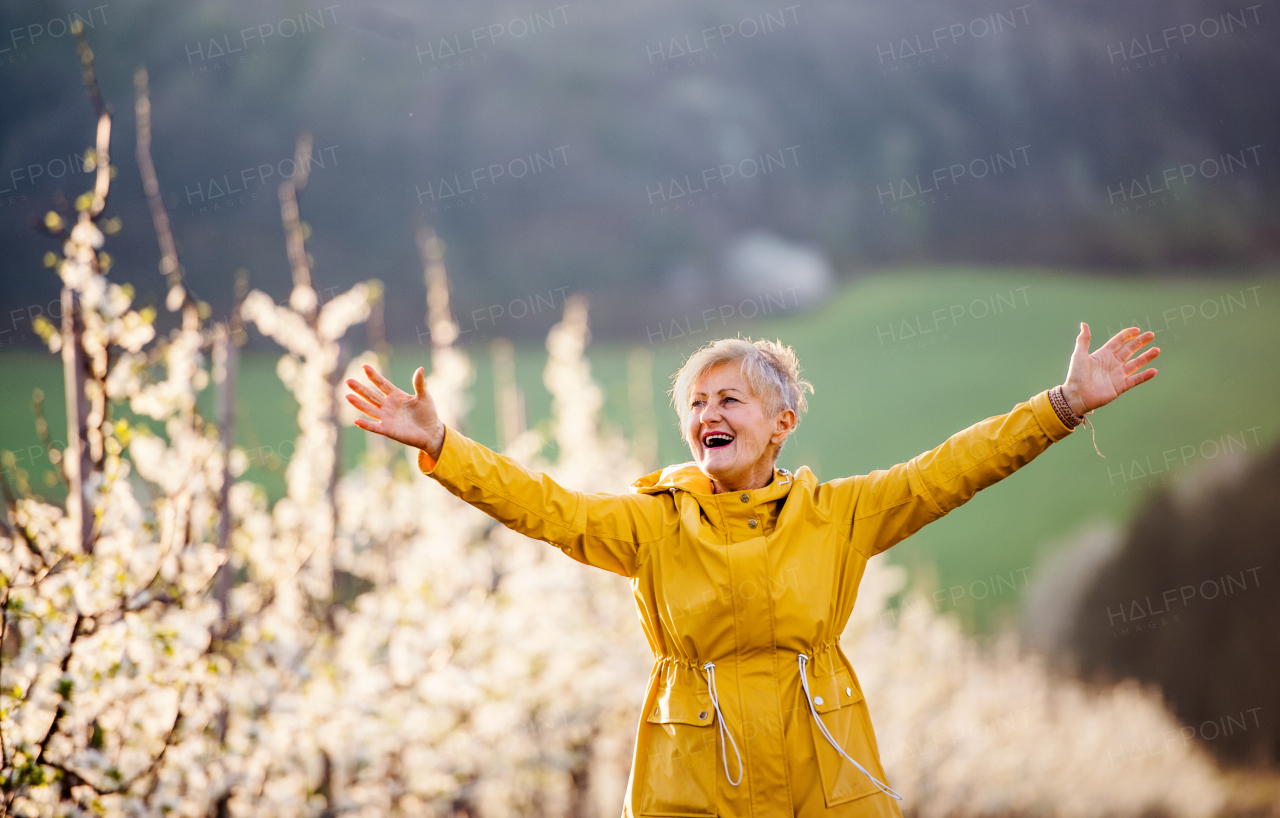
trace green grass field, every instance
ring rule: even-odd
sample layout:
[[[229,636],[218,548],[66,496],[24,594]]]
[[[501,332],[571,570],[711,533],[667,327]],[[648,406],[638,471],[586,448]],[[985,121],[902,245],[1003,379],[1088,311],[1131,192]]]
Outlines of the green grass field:
[[[816,390],[807,416],[783,453],[782,466],[809,465],[822,480],[887,467],[929,449],[953,433],[1062,381],[1079,320],[1090,323],[1095,348],[1124,326],[1156,330],[1159,377],[1095,414],[1099,458],[1083,428],[1018,473],[889,551],[890,560],[912,567],[913,577],[967,589],[956,605],[946,598],[941,610],[957,610],[969,627],[987,631],[1015,614],[1019,594],[1040,557],[1095,520],[1124,521],[1144,498],[1184,477],[1228,448],[1255,453],[1274,444],[1280,424],[1280,302],[1276,277],[1188,281],[1104,279],[1033,270],[899,270],[855,282],[814,311],[776,310],[772,315],[725,325],[717,322],[689,337],[653,346],[654,398],[662,463],[687,460],[665,392],[671,375],[694,346],[726,333],[779,338],[795,347]],[[276,354],[247,355],[240,372],[237,437],[253,464],[248,475],[277,496],[283,491],[283,464],[291,450],[295,406],[274,375]],[[50,466],[39,450],[30,411],[31,389],[43,388],[55,438],[63,423],[61,373],[58,357],[36,353],[0,354],[0,372],[9,386],[0,396],[0,448],[11,450],[38,490]],[[594,376],[606,392],[606,420],[626,430],[637,416],[628,396],[625,345],[594,344],[589,350]],[[477,373],[466,433],[487,445],[496,445],[492,376],[487,346],[469,347]],[[532,425],[547,417],[551,402],[541,382],[545,353],[540,344],[517,347],[517,374]],[[393,379],[405,387],[415,366],[428,364],[425,346],[396,346],[391,367]],[[344,439],[347,464],[358,461],[365,433],[352,427]],[[696,315],[670,317],[697,330],[703,321]]]

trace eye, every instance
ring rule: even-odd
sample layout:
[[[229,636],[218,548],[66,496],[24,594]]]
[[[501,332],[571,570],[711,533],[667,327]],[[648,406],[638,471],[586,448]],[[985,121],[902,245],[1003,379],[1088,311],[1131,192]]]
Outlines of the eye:
[[[733,401],[738,403],[738,399],[730,396],[725,398],[725,402]]]

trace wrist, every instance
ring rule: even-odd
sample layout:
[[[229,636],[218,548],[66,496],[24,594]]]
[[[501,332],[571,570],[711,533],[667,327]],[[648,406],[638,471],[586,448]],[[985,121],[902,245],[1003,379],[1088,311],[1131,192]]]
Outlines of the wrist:
[[[434,460],[438,460],[442,451],[445,435],[445,427],[443,423],[438,423],[434,427],[426,428],[426,441],[419,448],[424,451]]]
[[[1051,388],[1047,392],[1050,404],[1059,421],[1069,430],[1073,430],[1083,422],[1083,416],[1076,414],[1064,396],[1064,387],[1060,385]]]
[[[1070,408],[1077,417],[1083,417],[1089,410],[1076,388],[1072,384],[1068,383],[1061,386],[1062,395],[1066,400]]]

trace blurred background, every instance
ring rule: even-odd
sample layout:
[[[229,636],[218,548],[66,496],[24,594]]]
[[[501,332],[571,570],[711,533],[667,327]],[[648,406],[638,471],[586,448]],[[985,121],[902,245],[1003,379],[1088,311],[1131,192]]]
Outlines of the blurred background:
[[[32,417],[32,390],[41,389],[49,429],[65,428],[63,366],[36,334],[36,317],[58,318],[61,282],[45,258],[61,245],[32,226],[93,186],[84,158],[97,121],[82,84],[71,23],[83,24],[114,127],[109,280],[133,286],[135,307],[155,305],[160,335],[176,327],[133,145],[134,70],[149,71],[155,168],[190,292],[211,323],[230,319],[238,277],[285,305],[293,284],[276,188],[294,173],[297,137],[310,133],[309,180],[299,200],[320,305],[368,278],[383,282],[377,321],[346,333],[344,356],[379,348],[401,386],[443,341],[427,316],[427,286],[414,230],[429,224],[442,244],[456,338],[446,339],[473,367],[459,426],[486,446],[507,447],[527,430],[543,432],[548,462],[560,459],[545,339],[572,303],[585,305],[588,372],[599,388],[601,429],[627,438],[631,478],[687,458],[667,396],[671,375],[695,347],[724,335],[777,338],[795,347],[816,394],[780,465],[811,467],[822,480],[893,466],[1063,380],[1079,321],[1090,324],[1094,348],[1128,325],[1154,331],[1160,374],[1029,466],[884,555],[905,577],[874,613],[883,626],[901,629],[914,613],[951,622],[977,650],[1009,638],[1058,678],[1104,688],[1132,680],[1155,687],[1171,717],[1222,770],[1250,771],[1245,802],[1215,802],[1207,814],[1276,814],[1280,605],[1280,409],[1280,171],[1277,164],[1280,44],[1274,3],[1222,2],[840,3],[604,2],[234,2],[105,4],[9,0],[0,9],[0,313],[0,443],[9,480],[56,504],[66,497]],[[246,324],[233,414],[244,474],[271,503],[285,496],[299,404],[277,375],[278,346]],[[369,455],[364,432],[343,429],[340,462],[354,472]],[[989,814],[943,800],[919,803],[916,814]],[[199,402],[215,414],[212,389]]]

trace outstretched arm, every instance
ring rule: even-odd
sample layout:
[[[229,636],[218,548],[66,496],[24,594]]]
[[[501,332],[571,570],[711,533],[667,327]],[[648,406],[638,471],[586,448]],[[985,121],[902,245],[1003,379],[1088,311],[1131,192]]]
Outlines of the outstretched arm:
[[[345,381],[355,394],[346,395],[348,402],[370,417],[356,419],[357,426],[420,449],[419,467],[455,495],[509,527],[532,538],[551,543],[577,561],[629,577],[635,574],[643,544],[660,539],[677,525],[674,508],[668,508],[661,499],[645,495],[586,494],[564,488],[544,474],[531,470],[512,458],[496,453],[443,424],[425,387],[423,368],[414,372],[414,394],[403,392],[369,365],[363,368],[373,386],[351,379]]]
[[[1008,476],[1072,431],[1057,415],[1046,391],[1014,407],[1009,413],[985,419],[956,434],[937,447],[893,468],[832,482],[843,518],[852,520],[851,534],[855,547],[869,557],[888,548],[972,498],[980,490]],[[1160,353],[1157,347],[1136,355],[1155,335],[1133,327],[1120,331],[1097,351],[1090,354],[1088,325],[1083,323],[1072,354],[1063,393],[1078,417],[1112,401],[1119,395],[1157,375],[1154,369],[1138,371]]]

